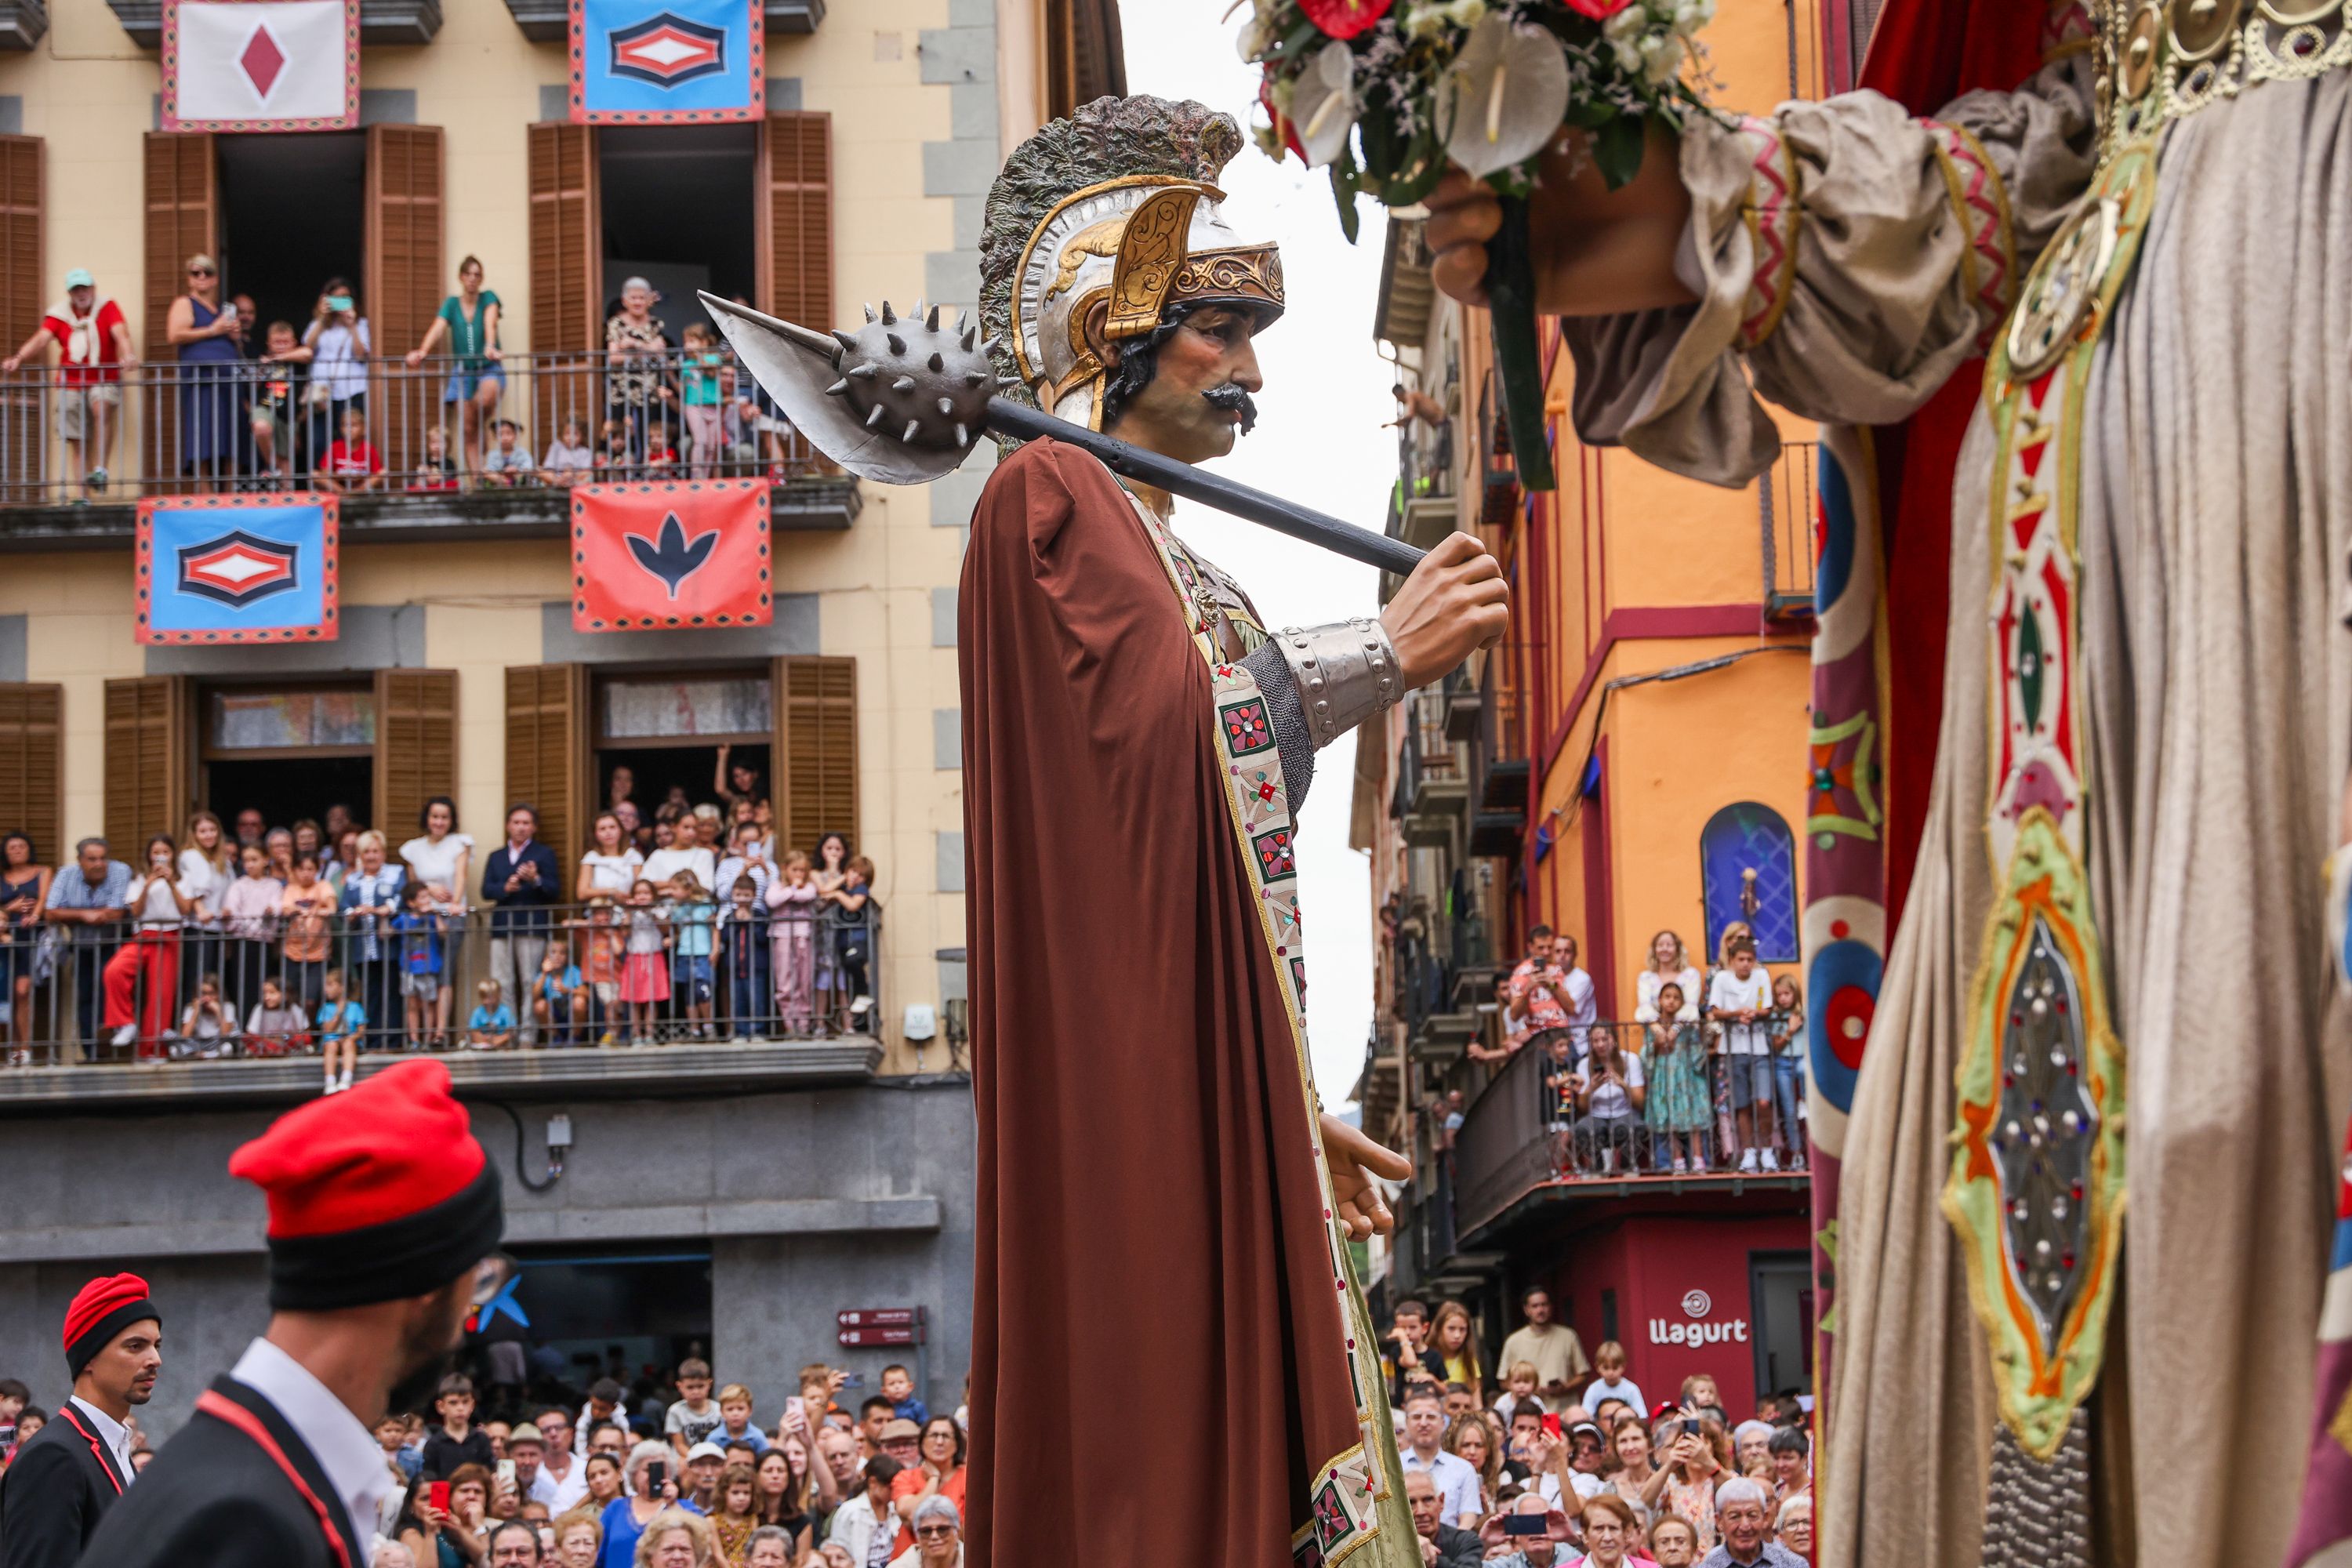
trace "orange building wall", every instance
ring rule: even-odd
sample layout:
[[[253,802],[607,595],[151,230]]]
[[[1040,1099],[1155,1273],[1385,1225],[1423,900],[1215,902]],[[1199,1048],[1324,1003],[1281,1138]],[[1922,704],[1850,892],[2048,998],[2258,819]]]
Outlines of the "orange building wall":
[[[1514,626],[1504,659],[1535,771],[1534,806],[1509,943],[1538,920],[1580,936],[1584,963],[1621,1016],[1632,1014],[1633,980],[1650,937],[1663,928],[1678,931],[1698,959],[1705,928],[1698,840],[1707,819],[1727,804],[1753,800],[1778,811],[1799,840],[1801,880],[1810,681],[1806,619],[1765,625],[1762,529],[1756,489],[1722,489],[1671,475],[1620,450],[1584,447],[1565,418],[1573,369],[1563,353],[1553,362],[1549,403],[1559,489],[1528,500],[1518,521],[1494,539],[1515,582]],[[1725,0],[1706,37],[1718,106],[1764,110],[1791,96],[1789,10],[1770,0]],[[1606,763],[1603,788],[1610,952],[1594,951],[1580,780],[1597,742]],[[1814,16],[1800,10],[1794,77],[1799,96],[1818,95],[1822,67]],[[1763,647],[1726,668],[1603,693],[1610,681]],[[1486,328],[1481,320],[1465,334],[1465,386],[1485,384]],[[1808,549],[1809,527],[1782,527],[1780,550]],[[1781,414],[1784,440],[1811,441],[1812,426]],[[1549,848],[1538,859],[1538,833],[1549,828]],[[1776,497],[1784,516],[1795,496]]]

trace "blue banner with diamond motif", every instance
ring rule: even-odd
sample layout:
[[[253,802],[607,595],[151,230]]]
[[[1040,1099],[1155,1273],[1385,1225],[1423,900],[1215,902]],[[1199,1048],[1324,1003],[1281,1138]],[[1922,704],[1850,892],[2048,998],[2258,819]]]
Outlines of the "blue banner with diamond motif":
[[[338,637],[339,497],[299,493],[272,496],[201,496],[146,499],[139,504],[135,552],[136,637],[146,645],[172,646],[335,640]]]
[[[570,117],[575,123],[667,124],[759,120],[764,116],[764,37],[762,0],[570,0],[569,68]]]

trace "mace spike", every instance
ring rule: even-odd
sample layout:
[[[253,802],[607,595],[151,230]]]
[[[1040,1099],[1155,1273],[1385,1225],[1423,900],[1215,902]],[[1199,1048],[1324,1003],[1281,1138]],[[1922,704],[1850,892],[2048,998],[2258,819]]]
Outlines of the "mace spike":
[[[962,379],[967,387],[976,389],[994,379],[987,372],[973,371],[966,374]]]
[[[864,312],[866,321],[868,324],[875,322],[877,319],[877,311],[873,304],[869,302],[864,305]]]
[[[917,384],[911,376],[902,375],[892,382],[890,390],[895,394],[902,395],[914,391]]]
[[[928,329],[935,332],[940,331],[941,305],[933,302],[929,308],[925,319]]]
[[[829,385],[825,390],[827,395],[838,396],[845,394],[849,387],[849,380],[845,377]]]
[[[952,399],[943,396],[937,400],[937,405],[940,414],[944,416],[952,416],[955,411],[955,406]]]
[[[983,351],[992,355],[1002,352],[1002,345],[997,339],[992,336],[984,341],[981,346]]]
[[[960,319],[959,326],[961,330],[961,346],[964,352],[970,353],[976,349],[977,329],[973,327],[964,326]]]
[[[835,329],[831,335],[839,344],[843,352],[856,352],[858,346],[856,338],[849,333]],[[840,353],[835,353],[835,360],[836,366],[840,362]]]
[[[1021,384],[1016,377],[1000,375],[995,378],[998,389],[1008,389],[1016,387]]]
[[[919,420],[908,420],[902,440],[909,444],[914,443],[920,432]]]
[[[943,373],[945,366],[943,355],[938,353],[934,353],[929,357],[928,363],[929,369],[935,374]]]
[[[872,363],[866,363],[849,369],[845,374],[850,377],[862,380],[872,380],[879,374],[879,367]]]
[[[894,355],[904,355],[907,351],[907,345],[903,338],[895,333],[886,333],[886,341],[889,353]]]
[[[883,405],[877,404],[865,423],[869,429],[878,426],[886,416],[886,411]]]
[[[886,299],[881,301],[879,319],[882,324],[888,325],[895,324],[898,319],[889,301]]]
[[[966,426],[960,422],[953,426],[953,433],[956,445],[960,449],[969,446],[970,438]]]

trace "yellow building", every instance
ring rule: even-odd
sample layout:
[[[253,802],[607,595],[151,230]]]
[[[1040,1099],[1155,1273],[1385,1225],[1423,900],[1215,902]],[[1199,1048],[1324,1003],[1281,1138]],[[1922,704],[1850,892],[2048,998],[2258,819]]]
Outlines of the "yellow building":
[[[1588,1341],[1618,1337],[1615,1309],[1552,1274],[1563,1244],[1528,1217],[1551,1201],[1583,1205],[1583,1224],[1632,1222],[1650,1201],[1723,1206],[1718,1199],[1635,1194],[1643,1183],[1559,1184],[1534,1052],[1491,1068],[1468,1054],[1501,1043],[1497,989],[1538,922],[1576,940],[1601,1021],[1633,1019],[1637,976],[1654,934],[1674,931],[1703,975],[1725,925],[1745,919],[1773,973],[1798,973],[1811,628],[1812,426],[1783,416],[1786,451],[1769,480],[1738,491],[1714,489],[1665,473],[1621,450],[1583,446],[1567,417],[1574,368],[1546,322],[1547,412],[1558,489],[1535,494],[1521,489],[1493,379],[1487,320],[1433,290],[1419,224],[1409,212],[1390,226],[1375,335],[1393,355],[1400,382],[1430,401],[1402,429],[1391,532],[1424,547],[1455,528],[1480,532],[1503,563],[1514,596],[1505,643],[1389,714],[1386,738],[1360,745],[1351,837],[1372,857],[1372,897],[1382,914],[1375,1024],[1359,1093],[1368,1130],[1416,1151],[1420,1165],[1391,1276],[1403,1289],[1478,1291],[1549,1280]],[[1706,37],[1716,99],[1733,107],[1822,93],[1821,20],[1810,8],[1724,0]],[[1760,1221],[1801,1208],[1801,1178],[1781,1178],[1743,1199]],[[1763,1239],[1781,1295],[1806,1280],[1801,1251]],[[1775,1354],[1801,1356],[1793,1308],[1782,1301]],[[1462,1121],[1448,1146],[1444,1100],[1458,1092]],[[1759,1361],[1757,1385],[1795,1381]]]
[[[21,343],[77,268],[124,310],[152,384],[129,391],[107,489],[86,499],[50,425],[40,356],[6,381],[0,430],[0,827],[26,827],[51,865],[80,837],[179,833],[191,810],[263,804],[278,822],[341,800],[400,842],[425,797],[447,793],[486,851],[509,801],[533,801],[568,864],[616,766],[705,798],[719,740],[768,773],[785,844],[837,828],[876,861],[887,917],[880,989],[890,1016],[956,995],[964,919],[953,599],[964,523],[983,465],[928,490],[864,485],[829,471],[796,441],[728,469],[782,474],[773,494],[774,625],[730,630],[575,634],[561,489],[403,493],[421,470],[444,371],[403,367],[470,254],[501,299],[508,384],[499,409],[542,453],[567,415],[603,416],[586,369],[603,357],[604,318],[625,276],[650,279],[674,339],[704,287],[823,326],[880,297],[971,303],[980,207],[1004,146],[1118,69],[1115,10],[1069,0],[771,0],[765,10],[768,117],[757,124],[586,127],[568,122],[564,5],[536,0],[362,0],[358,131],[299,134],[172,134],[160,130],[159,6],[151,0],[67,0],[47,11],[26,0],[1,26],[0,169],[0,337]],[[133,638],[133,503],[174,487],[165,315],[193,253],[218,258],[225,293],[300,329],[329,277],[350,279],[375,345],[370,422],[395,493],[344,500],[338,639],[287,647],[146,647]],[[224,715],[277,706],[275,746],[254,750]],[[320,745],[300,727],[326,698],[361,714]]]

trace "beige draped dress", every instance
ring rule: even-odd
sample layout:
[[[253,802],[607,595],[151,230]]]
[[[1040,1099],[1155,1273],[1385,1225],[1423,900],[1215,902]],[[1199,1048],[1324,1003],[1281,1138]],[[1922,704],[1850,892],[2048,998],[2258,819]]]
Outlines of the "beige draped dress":
[[[2352,1028],[2326,956],[2323,875],[2352,747],[2352,647],[2337,615],[2352,522],[2352,70],[2260,84],[2167,127],[2147,237],[2088,374],[2081,500],[2082,668],[2091,761],[2086,858],[2127,1074],[2126,1251],[2093,1421],[2098,1561],[2189,1568],[2278,1564],[2294,1520]],[[1785,106],[1767,120],[1688,130],[1680,158],[1695,209],[1676,264],[1697,305],[1570,323],[1579,434],[1715,484],[1748,482],[1777,455],[1780,437],[1755,398],[1837,425],[1901,420],[1971,358],[2007,301],[1988,298],[1982,245],[1947,176],[1953,147],[1997,173],[2014,279],[2026,273],[2094,174],[2089,56],[2075,54],[2012,93],[1971,93],[1925,122],[1873,93]],[[1954,1234],[1938,1210],[1974,966],[1996,886],[1986,846],[1990,429],[1980,405],[1957,468],[1946,681],[1935,785],[1914,882],[1892,946],[1843,1147],[1837,1334],[1819,1540],[1824,1565],[1975,1568],[1981,1559],[1994,1388]],[[1759,149],[1777,138],[1796,174],[1795,263],[1777,306],[1761,300]]]

